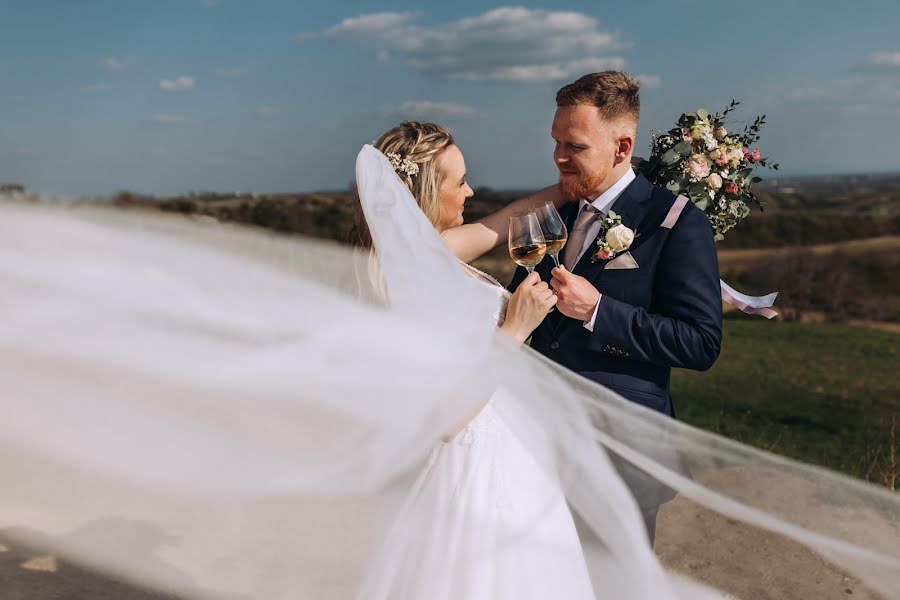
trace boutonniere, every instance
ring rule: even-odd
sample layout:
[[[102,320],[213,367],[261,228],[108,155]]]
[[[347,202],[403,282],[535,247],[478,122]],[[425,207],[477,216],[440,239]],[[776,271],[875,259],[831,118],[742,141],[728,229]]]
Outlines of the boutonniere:
[[[596,240],[597,249],[591,257],[591,262],[595,263],[600,260],[608,260],[629,249],[634,241],[640,234],[636,234],[633,230],[622,224],[620,215],[610,210],[608,215],[602,219],[600,232]]]

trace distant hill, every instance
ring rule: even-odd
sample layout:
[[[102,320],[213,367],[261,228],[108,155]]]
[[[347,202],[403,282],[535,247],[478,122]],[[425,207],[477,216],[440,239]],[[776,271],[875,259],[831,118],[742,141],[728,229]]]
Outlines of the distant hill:
[[[900,231],[900,175],[840,176],[779,178],[767,180],[755,188],[766,209],[755,212],[728,234],[719,247],[723,276],[744,291],[755,294],[780,289],[779,305],[790,309],[782,314],[802,319],[814,313],[830,320],[845,321],[855,319],[900,321],[900,257],[895,248]],[[85,201],[124,208],[204,215],[223,221],[243,223],[282,232],[348,242],[354,211],[358,203],[355,190],[310,193],[262,194],[195,193],[171,197],[156,197],[121,191],[108,199]],[[502,191],[481,187],[466,205],[465,220],[474,221],[523,195],[525,191]],[[475,265],[507,282],[514,266],[503,247],[478,260]],[[36,198],[18,184],[0,188],[0,198]],[[875,247],[846,246],[847,241],[882,239]]]
[[[765,181],[755,188],[765,207],[761,213],[758,209],[726,237],[720,246],[724,248],[757,248],[823,244],[872,237],[900,234],[900,174],[779,178]],[[270,194],[235,194],[205,193],[168,197],[155,197],[126,192],[117,193],[109,201],[114,205],[128,208],[135,207],[212,216],[218,219],[257,225],[283,232],[346,241],[356,201],[355,191]],[[480,187],[466,205],[466,221],[475,221],[529,191],[504,191]]]

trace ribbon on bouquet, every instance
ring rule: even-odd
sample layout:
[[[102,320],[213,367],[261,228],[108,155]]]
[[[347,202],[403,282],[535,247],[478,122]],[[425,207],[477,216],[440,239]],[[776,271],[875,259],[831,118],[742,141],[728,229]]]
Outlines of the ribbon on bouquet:
[[[728,304],[734,306],[743,312],[749,314],[759,314],[770,320],[779,314],[771,309],[778,294],[778,292],[771,293],[767,295],[758,297],[746,295],[737,291],[720,279],[721,292],[722,300]]]

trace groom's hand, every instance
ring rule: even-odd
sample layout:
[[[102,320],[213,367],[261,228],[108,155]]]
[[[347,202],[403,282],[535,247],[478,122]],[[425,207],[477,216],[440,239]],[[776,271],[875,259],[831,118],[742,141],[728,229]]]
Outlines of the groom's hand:
[[[594,311],[601,296],[600,292],[586,279],[580,276],[571,273],[563,266],[554,268],[551,272],[552,276],[551,286],[556,292],[558,299],[556,307],[561,313],[571,318],[583,321],[588,321],[593,317]]]

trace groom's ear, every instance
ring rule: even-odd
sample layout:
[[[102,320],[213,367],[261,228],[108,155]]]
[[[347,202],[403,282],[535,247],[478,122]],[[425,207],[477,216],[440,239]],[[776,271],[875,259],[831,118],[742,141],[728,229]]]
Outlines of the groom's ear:
[[[616,154],[617,162],[630,161],[634,146],[635,137],[633,133],[629,132],[624,132],[618,136]]]

